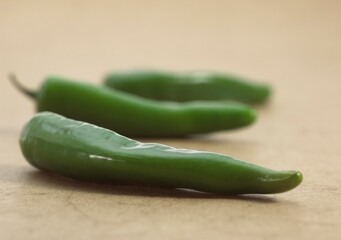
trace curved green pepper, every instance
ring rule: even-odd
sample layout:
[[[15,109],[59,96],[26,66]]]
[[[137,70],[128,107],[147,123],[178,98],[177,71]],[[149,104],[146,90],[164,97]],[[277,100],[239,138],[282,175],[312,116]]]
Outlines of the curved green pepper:
[[[278,193],[288,191],[299,185],[302,180],[302,173],[295,171],[275,171],[240,161],[227,156],[206,152],[182,149],[178,149],[164,145],[151,143],[143,143],[129,139],[112,131],[83,122],[72,120],[53,113],[45,112],[36,115],[25,125],[20,138],[20,145],[24,156],[32,165],[40,169],[47,170],[76,179],[93,182],[142,185],[176,188],[184,188],[219,194],[238,194],[259,193],[263,194]]]
[[[107,88],[84,83],[65,80],[57,77],[51,77],[46,80],[38,92],[34,92],[24,89],[12,76],[11,78],[14,84],[22,91],[36,100],[38,111],[48,111],[55,112],[74,119],[88,122],[116,131],[121,134],[128,136],[151,137],[181,137],[194,134],[199,134],[242,127],[251,124],[256,118],[255,112],[250,107],[236,103],[197,102],[181,104],[177,103],[168,103],[149,100],[118,91],[113,91]]]
[[[104,80],[104,84],[109,87],[150,99],[181,102],[204,100],[231,100],[249,103],[260,103],[267,100],[271,92],[268,85],[257,83],[253,83],[242,78],[230,75],[211,72],[202,72],[176,73],[147,70],[135,70],[137,71],[117,72],[108,75]]]

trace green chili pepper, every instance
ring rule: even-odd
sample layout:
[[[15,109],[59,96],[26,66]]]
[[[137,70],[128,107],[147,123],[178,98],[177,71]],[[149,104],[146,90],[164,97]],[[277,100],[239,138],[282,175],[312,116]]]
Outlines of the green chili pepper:
[[[260,103],[266,101],[270,94],[270,89],[268,85],[257,83],[253,83],[242,78],[234,76],[212,72],[174,73],[148,70],[135,70],[137,71],[117,72],[108,75],[104,81],[104,84],[109,87],[150,99],[160,100],[181,102],[201,100],[232,100],[249,103]]]
[[[20,145],[24,156],[32,165],[40,169],[47,170],[69,177],[85,181],[120,184],[145,185],[159,187],[184,188],[219,194],[237,194],[260,193],[264,194],[277,193],[288,191],[299,185],[302,180],[302,173],[295,171],[275,171],[240,161],[227,156],[206,152],[182,149],[178,149],[164,145],[151,143],[143,143],[129,139],[112,131],[83,122],[72,120],[54,113],[43,112],[36,115],[25,125],[20,138]]]
[[[28,90],[22,87],[13,76],[11,78],[14,84],[27,95],[37,101],[37,111],[49,111],[58,113],[70,118],[91,123],[116,131],[121,134],[128,136],[151,137],[181,137],[193,134],[199,134],[242,127],[251,124],[256,118],[255,112],[251,108],[247,106],[235,103],[197,102],[181,104],[177,103],[168,103],[149,100],[118,91],[113,91],[107,88],[83,83],[65,80],[57,77],[50,77],[43,84],[40,91],[34,92]]]

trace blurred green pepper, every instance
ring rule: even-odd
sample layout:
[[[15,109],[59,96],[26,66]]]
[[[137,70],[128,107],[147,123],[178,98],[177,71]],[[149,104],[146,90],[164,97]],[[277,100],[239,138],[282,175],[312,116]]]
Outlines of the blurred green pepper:
[[[157,100],[168,101],[182,102],[204,100],[232,100],[247,103],[261,103],[266,101],[270,95],[271,91],[269,85],[258,83],[254,83],[245,79],[235,76],[208,71],[204,72],[174,73],[170,72],[147,70],[134,70],[136,71],[116,72],[109,74],[105,79],[103,84],[109,87],[146,98]]]

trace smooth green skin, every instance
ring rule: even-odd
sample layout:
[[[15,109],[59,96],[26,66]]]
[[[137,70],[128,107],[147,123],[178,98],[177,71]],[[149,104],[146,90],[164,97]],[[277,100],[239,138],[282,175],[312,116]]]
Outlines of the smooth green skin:
[[[182,102],[202,100],[233,100],[248,103],[261,103],[267,100],[271,92],[268,85],[259,83],[253,83],[242,78],[230,75],[211,72],[200,72],[176,73],[148,70],[134,70],[136,71],[119,72],[115,72],[107,76],[104,81],[104,85],[119,90],[147,98],[157,100]]]
[[[184,188],[219,194],[240,194],[259,193],[263,194],[278,193],[288,191],[299,185],[302,180],[302,173],[295,171],[275,171],[240,161],[230,157],[213,153],[182,149],[178,149],[164,145],[151,143],[143,143],[129,139],[112,131],[83,122],[68,119],[55,113],[43,112],[35,115],[25,126],[21,133],[20,142],[21,149],[26,159],[34,166],[40,169],[48,170],[71,178],[93,182],[142,185],[176,188]]]
[[[40,90],[35,96],[38,111],[49,111],[61,114],[70,118],[87,122],[113,130],[126,136],[145,137],[181,137],[194,134],[200,134],[243,127],[253,123],[256,117],[255,112],[247,106],[235,103],[196,102],[190,103],[169,103],[150,100],[128,94],[118,91],[114,91],[108,88],[84,83],[66,80],[56,77],[50,77],[43,84]]]

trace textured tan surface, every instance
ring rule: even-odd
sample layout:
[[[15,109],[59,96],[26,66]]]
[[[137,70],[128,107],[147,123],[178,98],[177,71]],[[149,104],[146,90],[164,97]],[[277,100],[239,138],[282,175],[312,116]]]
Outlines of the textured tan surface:
[[[96,239],[267,239],[340,239],[341,207],[340,201],[341,165],[341,67],[341,1],[131,1],[24,1],[1,0],[0,5],[0,114],[0,239]],[[56,74],[98,83],[103,74],[113,69],[128,69],[134,67],[155,67],[173,70],[211,69],[234,72],[257,79],[264,79],[273,85],[275,94],[270,104],[259,108],[259,121],[254,126],[243,130],[216,134],[193,140],[157,140],[174,146],[219,152],[274,169],[297,169],[302,171],[305,177],[302,185],[294,191],[277,195],[228,198],[163,190],[85,184],[42,173],[29,166],[22,156],[17,142],[21,127],[32,115],[34,105],[13,89],[4,76],[10,71],[15,71],[26,85],[37,88],[45,75]]]

